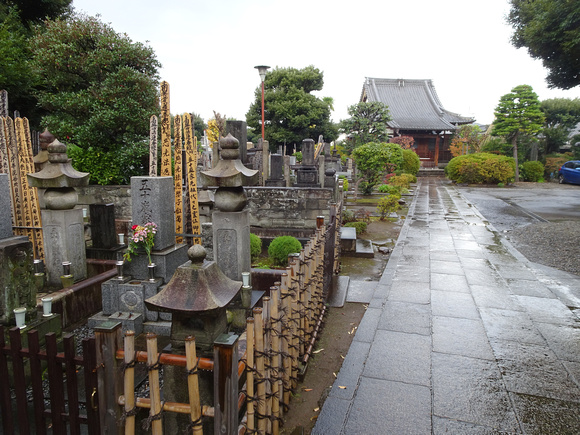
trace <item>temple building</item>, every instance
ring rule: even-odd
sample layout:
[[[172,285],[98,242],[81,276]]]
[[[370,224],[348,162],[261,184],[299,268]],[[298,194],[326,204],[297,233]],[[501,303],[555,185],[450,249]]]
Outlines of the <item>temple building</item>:
[[[452,135],[461,125],[473,123],[474,118],[464,117],[449,111],[444,108],[436,93],[432,80],[419,80],[370,78],[366,77],[360,100],[362,102],[371,102],[378,101],[387,105],[392,119],[387,123],[394,137],[399,136],[413,136],[415,143],[415,149],[421,160],[423,167],[437,167],[441,164],[447,163],[451,158],[449,146]]]

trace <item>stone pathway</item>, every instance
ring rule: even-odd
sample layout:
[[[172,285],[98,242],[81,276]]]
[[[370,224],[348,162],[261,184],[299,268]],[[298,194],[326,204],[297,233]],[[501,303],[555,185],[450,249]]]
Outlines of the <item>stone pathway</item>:
[[[499,433],[532,434],[580,434],[580,277],[530,263],[497,234],[485,219],[451,186],[443,184],[440,179],[422,178],[419,182],[416,195],[394,251],[374,293],[335,383],[317,421],[313,434],[476,434]]]

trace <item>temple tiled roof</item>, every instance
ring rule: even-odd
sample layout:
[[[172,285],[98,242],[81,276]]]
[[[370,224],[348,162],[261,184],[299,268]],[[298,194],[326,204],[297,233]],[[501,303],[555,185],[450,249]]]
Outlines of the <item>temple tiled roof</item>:
[[[366,78],[361,97],[361,101],[379,101],[384,103],[388,106],[392,120],[388,122],[389,127],[393,129],[416,130],[432,130],[436,131],[449,130],[457,130],[457,125],[468,124],[474,122],[473,118],[464,117],[444,109],[437,95],[432,80],[383,79],[379,78]]]

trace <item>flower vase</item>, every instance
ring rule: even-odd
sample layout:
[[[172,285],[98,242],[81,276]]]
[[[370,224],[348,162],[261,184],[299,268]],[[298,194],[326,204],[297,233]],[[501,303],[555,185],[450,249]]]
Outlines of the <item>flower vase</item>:
[[[13,309],[13,310],[15,317],[16,326],[20,329],[24,329],[26,327],[25,320],[26,313],[27,309],[24,307],[20,307]]]
[[[156,281],[155,276],[155,269],[156,265],[155,263],[152,263],[148,264],[148,279],[150,282],[154,282]]]
[[[52,316],[52,304],[53,298],[51,297],[43,297],[41,299],[43,307],[43,317],[48,317]]]

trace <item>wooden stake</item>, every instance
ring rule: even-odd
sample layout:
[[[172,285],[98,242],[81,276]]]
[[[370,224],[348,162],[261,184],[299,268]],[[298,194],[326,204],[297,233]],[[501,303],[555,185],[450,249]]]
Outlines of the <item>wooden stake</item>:
[[[6,126],[7,147],[11,181],[13,227],[24,226],[24,220],[22,208],[23,200],[21,190],[18,160],[18,150],[14,125],[13,120],[9,117],[5,118]],[[24,235],[24,230],[16,228],[14,231],[15,235]]]
[[[134,385],[134,372],[133,361],[135,348],[134,345],[134,331],[128,331],[125,333],[124,348],[125,353],[124,356],[125,367],[124,378],[124,394],[125,400],[124,409],[126,414],[125,423],[125,435],[134,435],[135,431],[135,417],[132,412],[135,406]]]
[[[147,341],[147,361],[149,373],[149,379],[151,403],[150,417],[158,416],[161,412],[160,388],[159,379],[159,369],[156,365],[158,361],[157,342],[156,334],[152,333],[148,333],[146,337]],[[152,420],[151,426],[153,435],[160,435],[163,433],[162,428],[162,421],[159,417]]]
[[[201,421],[202,413],[199,392],[199,383],[197,369],[195,373],[190,373],[196,366],[197,361],[195,343],[195,338],[191,336],[188,336],[185,341],[186,361],[188,373],[188,384],[189,400],[191,408],[190,418],[192,422],[198,422],[193,427],[193,435],[203,435],[203,426]]]
[[[32,220],[32,225],[35,229],[33,231],[33,238],[34,254],[36,259],[44,259],[44,247],[42,225],[39,200],[38,197],[38,189],[35,187],[31,187],[27,182],[27,187],[29,191],[30,205]],[[29,123],[27,118],[23,118],[24,126],[24,133],[26,140],[26,148],[28,151],[28,157],[26,161],[27,174],[34,172],[34,167]]]
[[[150,119],[150,126],[149,149],[149,177],[157,177],[158,169],[158,118],[153,114]]]
[[[189,197],[192,232],[194,234],[201,234],[201,228],[199,216],[199,210],[197,190],[197,139],[194,135],[192,116],[187,112],[184,116],[184,129],[187,171],[188,189]],[[201,244],[201,238],[196,236],[193,240],[193,244]]]
[[[0,173],[9,174],[9,166],[7,144],[7,136],[5,118],[0,117]]]
[[[169,86],[168,82],[164,81],[161,84],[161,139],[162,145],[161,172],[161,176],[171,176],[171,161],[172,157],[171,152],[171,138],[170,105],[170,101]]]
[[[174,176],[175,198],[175,226],[177,234],[183,234],[183,202],[182,173],[182,148],[181,144],[182,138],[182,127],[181,118],[179,115],[175,115],[174,120]],[[176,236],[176,244],[181,244],[183,241],[183,236]]]
[[[289,404],[291,389],[290,377],[291,371],[291,351],[289,346],[291,342],[290,327],[291,298],[289,292],[289,275],[291,268],[288,267],[286,272],[282,274],[281,283],[281,304],[282,308],[281,313],[282,342],[281,346],[283,354],[283,360],[282,364],[283,368],[283,374],[282,378],[283,388],[283,392],[282,397],[285,404]]]

